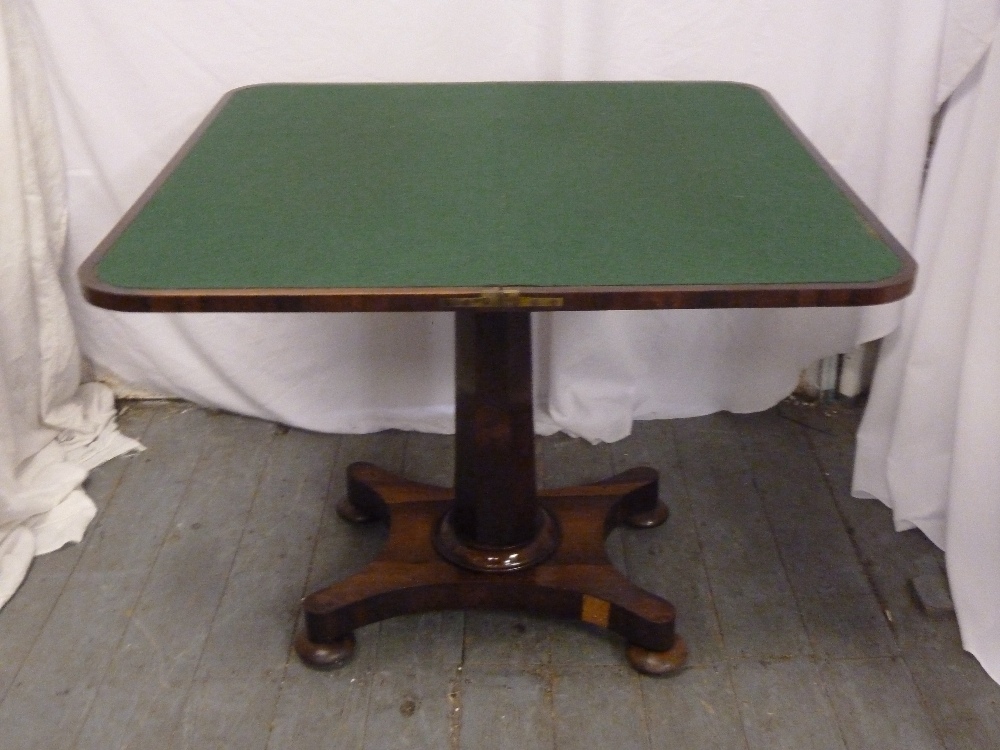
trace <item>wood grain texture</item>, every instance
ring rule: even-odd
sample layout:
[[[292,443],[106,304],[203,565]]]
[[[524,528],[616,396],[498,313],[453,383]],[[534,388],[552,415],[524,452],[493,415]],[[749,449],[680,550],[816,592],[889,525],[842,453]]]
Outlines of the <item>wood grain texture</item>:
[[[728,415],[716,415],[707,419],[674,421],[681,463],[695,510],[694,516],[725,651],[729,658],[786,658],[810,654],[810,645],[763,503],[752,468]]]
[[[206,414],[205,421],[226,423],[224,428],[209,430],[199,462],[188,468],[186,486],[145,577],[120,644],[97,694],[79,738],[80,747],[106,748],[123,745],[154,746],[176,736],[182,724],[183,709],[230,574],[249,510],[266,464],[267,451],[276,431],[272,425],[251,419],[220,414]]]
[[[399,669],[382,670],[374,673],[367,718],[367,731],[363,747],[367,750],[381,750],[388,747],[404,750],[422,750],[426,748],[448,748],[451,736],[452,695],[456,673],[434,666],[428,662],[413,670]]]
[[[904,747],[916,750],[944,750],[944,746],[924,708],[906,665],[900,658],[833,661],[823,666],[821,672],[826,691],[837,715],[848,750],[871,750],[888,747]]]
[[[640,685],[643,695],[652,748],[697,748],[701,750],[747,750],[741,717],[741,711],[726,664],[703,667],[694,667],[684,672],[682,680],[642,680]]]
[[[551,663],[553,628],[566,627],[566,623],[552,621],[544,617],[528,613],[482,612],[466,612],[464,656],[463,663],[469,667],[480,668],[489,667],[510,670],[531,670]]]
[[[389,518],[389,538],[376,560],[356,575],[310,594],[303,602],[309,644],[332,644],[361,626],[395,616],[446,609],[504,609],[528,611],[578,621],[587,595],[610,603],[607,627],[640,647],[665,651],[672,647],[674,610],[670,604],[640,590],[608,563],[604,548],[605,535],[637,490],[650,482],[650,472],[629,473],[580,487],[543,491],[540,499],[562,533],[561,544],[551,557],[531,568],[501,573],[485,573],[454,566],[435,552],[434,531],[449,506],[452,490],[416,483],[369,464],[361,463],[349,467],[350,485],[359,498],[370,498],[374,516]],[[315,649],[297,645],[300,656],[309,661]]]
[[[827,695],[817,666],[809,661],[795,660],[775,662],[740,662],[732,666],[732,676],[750,750],[847,750],[841,727]]]
[[[549,750],[555,747],[555,725],[551,675],[543,671],[515,666],[509,668],[472,666],[463,670],[461,682],[461,699],[459,747],[481,750]]]
[[[948,750],[977,750],[981,748],[1000,747],[1000,690],[971,655],[963,652],[946,638],[941,643],[931,646],[908,649],[903,659],[915,683],[923,709]],[[851,680],[863,678],[863,673],[844,677]],[[860,684],[855,689],[865,689]]]
[[[602,667],[567,667],[559,672],[553,683],[553,708],[555,719],[555,746],[563,750],[583,750],[596,747],[619,748],[623,750],[651,750],[648,723],[643,710],[640,686],[641,678],[634,672],[625,668]]]
[[[381,734],[379,727],[367,727],[367,721],[373,682],[374,649],[359,649],[358,657],[337,673],[339,679],[331,680],[329,674],[307,668],[295,659],[288,664],[281,687],[281,695],[271,727],[267,750],[283,750],[287,748],[313,748],[334,747],[346,750],[361,750],[367,733],[377,736]]]
[[[328,500],[332,472],[342,444],[340,437],[293,431],[278,431],[270,443],[268,460],[243,529],[224,592],[220,600],[183,709],[183,714],[172,741],[179,747],[219,747],[266,748],[280,689],[280,682],[288,657],[288,635],[295,627],[299,594],[304,588],[320,519]],[[252,660],[241,651],[252,648]]]
[[[12,687],[0,706],[0,720],[15,748],[65,748],[87,746],[80,736],[97,699],[104,678],[121,653],[123,636],[130,626],[134,608],[159,548],[169,531],[169,523],[186,490],[192,470],[204,450],[209,419],[201,410],[172,410],[152,422],[142,437],[148,451],[128,461],[125,474],[106,512],[86,544],[80,546],[81,556]],[[38,714],[37,705],[47,705],[52,713]],[[163,453],[172,455],[164,462]]]

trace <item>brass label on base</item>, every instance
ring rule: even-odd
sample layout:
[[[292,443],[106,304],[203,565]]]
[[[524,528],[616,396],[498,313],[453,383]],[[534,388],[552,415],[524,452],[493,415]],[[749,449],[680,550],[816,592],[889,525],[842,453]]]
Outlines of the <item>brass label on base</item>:
[[[581,621],[604,628],[608,627],[610,619],[611,603],[589,595],[584,594],[582,598],[581,616],[580,617]]]

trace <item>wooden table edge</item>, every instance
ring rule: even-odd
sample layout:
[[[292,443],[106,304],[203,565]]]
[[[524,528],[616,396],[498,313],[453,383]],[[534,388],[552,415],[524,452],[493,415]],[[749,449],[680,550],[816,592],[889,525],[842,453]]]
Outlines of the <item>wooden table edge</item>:
[[[453,311],[462,309],[556,311],[816,307],[879,305],[900,300],[912,291],[916,267],[911,258],[901,258],[902,270],[888,279],[867,283],[763,284],[723,285],[534,287],[530,286],[490,287],[408,287],[380,288],[142,289],[118,287],[101,281],[95,274],[99,258],[91,257],[79,270],[84,296],[94,306],[125,312],[386,312]]]

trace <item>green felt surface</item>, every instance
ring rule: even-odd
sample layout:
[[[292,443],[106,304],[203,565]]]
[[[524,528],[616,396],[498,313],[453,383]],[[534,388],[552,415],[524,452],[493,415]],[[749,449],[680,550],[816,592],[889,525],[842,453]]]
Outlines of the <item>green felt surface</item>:
[[[895,275],[901,265],[754,88],[724,83],[332,85],[270,85],[239,90],[99,264],[98,278],[121,287],[143,289],[330,287],[713,285],[876,281]]]

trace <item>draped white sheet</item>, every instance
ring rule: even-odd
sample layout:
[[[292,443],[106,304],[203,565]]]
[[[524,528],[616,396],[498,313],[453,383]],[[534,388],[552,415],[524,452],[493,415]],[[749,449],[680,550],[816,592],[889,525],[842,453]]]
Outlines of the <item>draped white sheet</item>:
[[[263,0],[136,3],[129,0],[34,0],[47,36],[69,176],[72,263],[81,262],[227,88],[263,81],[417,81],[559,79],[731,79],[766,87],[905,245],[912,239],[930,122],[941,90],[948,91],[970,66],[967,34],[946,31],[957,7],[976,9],[984,1],[902,0],[511,0],[505,1],[383,0],[332,3],[319,0]],[[182,396],[197,402],[322,431],[369,431],[389,427],[452,430],[451,320],[446,315],[124,315],[86,307],[72,283],[70,293],[83,349],[100,367],[137,386]],[[597,441],[626,436],[634,419],[765,409],[790,392],[803,365],[886,333],[896,325],[899,310],[891,306],[869,310],[789,310],[568,313],[538,316],[537,379],[540,430],[560,429]]]
[[[79,540],[95,512],[94,504],[80,488],[90,468],[139,445],[119,434],[114,427],[114,406],[111,390],[97,384],[80,385],[80,356],[59,276],[66,236],[66,207],[57,132],[50,106],[44,70],[38,59],[22,0],[1,0],[0,5],[0,607],[9,599],[25,576],[33,557]]]
[[[914,248],[921,269],[916,290],[905,303],[902,327],[885,342],[868,407],[859,433],[854,482],[855,494],[880,498],[893,508],[897,529],[918,527],[946,552],[947,569],[965,648],[976,656],[993,679],[1000,681],[1000,395],[996,383],[1000,370],[1000,168],[1000,42],[994,41],[990,52],[950,101],[928,176]],[[1000,3],[993,3],[993,21],[1000,17]]]

